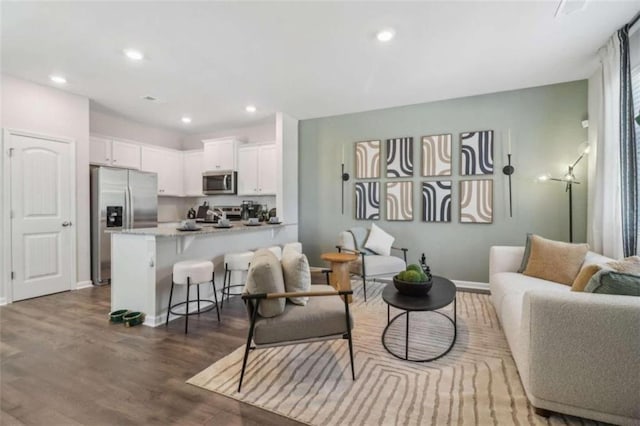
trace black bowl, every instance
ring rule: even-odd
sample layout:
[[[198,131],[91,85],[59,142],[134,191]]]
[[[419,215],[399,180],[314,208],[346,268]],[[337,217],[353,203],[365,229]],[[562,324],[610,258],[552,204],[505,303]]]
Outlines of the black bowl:
[[[400,280],[395,275],[393,278],[394,285],[400,294],[408,296],[417,297],[422,297],[426,296],[429,292],[433,284],[432,280],[420,282],[411,282]]]

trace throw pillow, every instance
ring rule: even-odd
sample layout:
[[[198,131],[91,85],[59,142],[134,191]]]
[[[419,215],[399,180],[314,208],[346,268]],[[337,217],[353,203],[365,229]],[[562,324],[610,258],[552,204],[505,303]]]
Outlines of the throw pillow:
[[[640,275],[640,256],[632,256],[626,258],[622,260],[609,262],[605,265],[611,269],[617,272],[634,275]]]
[[[640,296],[640,276],[631,274],[622,273],[610,270],[602,270],[591,278],[584,291],[593,293],[619,295]]]
[[[287,292],[305,292],[310,291],[311,283],[311,276],[310,269],[307,257],[303,254],[292,250],[285,249],[281,262],[283,271],[285,288]],[[300,305],[306,305],[309,297],[293,297],[288,299],[293,303]]]
[[[245,289],[249,294],[266,293],[281,293],[285,291],[285,287],[282,268],[280,262],[272,252],[266,249],[261,249],[256,251],[252,259],[246,282]],[[266,318],[277,316],[284,312],[286,301],[287,300],[283,298],[269,300],[265,299],[260,301],[258,312],[261,316]]]
[[[532,233],[527,233],[526,240],[525,249],[521,265],[517,272],[519,273],[523,273],[526,268],[529,259],[531,247],[530,246]]]
[[[394,237],[387,233],[376,225],[372,223],[368,238],[366,242],[364,247],[374,252],[379,255],[389,256],[391,253],[391,247],[395,239]]]
[[[579,292],[583,291],[589,282],[592,276],[601,270],[603,268],[599,265],[595,264],[591,264],[589,265],[585,265],[580,271],[574,280],[571,286],[571,291],[575,291]]]
[[[541,237],[533,234],[530,239],[531,241],[531,248],[528,262],[523,274],[571,286],[579,271],[584,261],[588,248],[588,244],[573,244],[550,240]]]

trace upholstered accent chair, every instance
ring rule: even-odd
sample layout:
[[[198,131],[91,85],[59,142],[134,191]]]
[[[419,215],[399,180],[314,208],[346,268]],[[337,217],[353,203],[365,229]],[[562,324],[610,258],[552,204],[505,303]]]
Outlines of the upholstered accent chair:
[[[391,245],[391,249],[402,253],[402,258],[392,255],[380,255],[364,247],[368,233],[368,230],[364,228],[353,228],[342,232],[338,235],[338,243],[335,247],[340,251],[346,251],[355,253],[360,256],[358,260],[352,262],[350,266],[351,274],[362,277],[364,296],[365,303],[367,298],[366,289],[367,279],[384,278],[390,277],[406,269],[408,248],[402,248]]]
[[[250,321],[238,390],[240,393],[250,351],[255,349],[337,339],[344,339],[348,341],[352,377],[355,381],[352,337],[353,319],[349,311],[348,296],[352,294],[352,290],[338,291],[328,285],[312,285],[307,257],[293,249],[286,248],[281,261],[269,250],[258,250],[252,260],[242,299],[245,301]]]

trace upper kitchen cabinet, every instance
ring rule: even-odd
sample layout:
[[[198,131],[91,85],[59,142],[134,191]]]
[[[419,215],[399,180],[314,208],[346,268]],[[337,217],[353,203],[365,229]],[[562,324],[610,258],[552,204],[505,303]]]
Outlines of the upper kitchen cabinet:
[[[140,146],[136,144],[93,135],[90,138],[90,164],[102,165],[132,169],[140,169],[141,165],[141,153]]]
[[[213,139],[203,140],[204,148],[204,167],[205,171],[216,171],[235,170],[237,169],[236,158],[236,151],[238,146],[241,142],[239,140],[232,138],[223,138],[221,139]]]
[[[257,145],[238,148],[238,195],[275,195],[277,183],[277,158],[275,145]]]
[[[183,156],[182,152],[168,149],[158,148],[154,148],[146,146],[142,146],[141,164],[143,171],[155,172],[158,176],[158,195],[163,196],[183,196]]]
[[[203,187],[202,179],[202,175],[204,171],[204,164],[203,151],[189,151],[183,152],[184,188],[184,196],[195,196],[199,197],[204,196],[202,191]]]

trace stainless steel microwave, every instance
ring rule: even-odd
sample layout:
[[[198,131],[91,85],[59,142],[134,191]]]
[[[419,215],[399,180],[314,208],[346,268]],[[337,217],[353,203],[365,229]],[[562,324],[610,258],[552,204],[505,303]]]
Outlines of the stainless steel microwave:
[[[203,193],[207,195],[228,194],[237,194],[237,172],[233,171],[217,171],[215,172],[207,172],[203,173]]]

